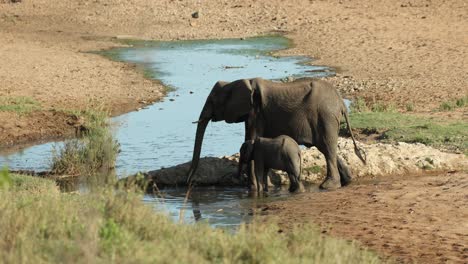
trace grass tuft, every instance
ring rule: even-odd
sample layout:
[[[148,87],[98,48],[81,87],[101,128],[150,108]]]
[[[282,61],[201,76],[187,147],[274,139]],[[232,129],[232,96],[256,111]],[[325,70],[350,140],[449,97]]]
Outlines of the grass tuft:
[[[462,108],[460,107],[464,107],[468,106],[468,96],[464,96],[466,97],[463,97],[459,99],[456,100],[455,104],[456,106]]]
[[[456,109],[457,108],[461,108],[468,107],[468,95],[465,96],[458,99],[447,101],[441,103],[438,110],[441,111],[452,111]]]
[[[414,103],[407,103],[406,106],[406,111],[409,112],[413,112],[415,110],[415,106]]]
[[[451,111],[455,109],[456,107],[456,105],[452,102],[442,102],[439,107],[439,110],[442,111]]]
[[[105,112],[87,111],[81,114],[85,119],[85,130],[82,134],[81,138],[66,141],[64,145],[59,147],[55,146],[52,159],[51,169],[54,174],[67,175],[72,175],[89,176],[98,173],[107,173],[114,168],[117,155],[119,151],[119,146],[112,134],[109,128],[107,115]]]
[[[352,101],[352,102],[350,106],[350,111],[353,112],[365,112],[369,111],[369,109],[366,102],[365,101],[362,97],[359,97]]]
[[[359,97],[352,101],[350,108],[351,112],[355,112],[359,113],[364,112],[396,112],[396,108],[395,105],[380,101],[374,101],[373,103],[369,103],[365,101],[366,100],[361,97]]]
[[[0,111],[17,112],[15,113],[22,114],[26,114],[36,110],[40,110],[41,106],[39,102],[38,102],[32,98],[28,97],[21,97],[23,96],[16,97],[4,96],[0,96]]]

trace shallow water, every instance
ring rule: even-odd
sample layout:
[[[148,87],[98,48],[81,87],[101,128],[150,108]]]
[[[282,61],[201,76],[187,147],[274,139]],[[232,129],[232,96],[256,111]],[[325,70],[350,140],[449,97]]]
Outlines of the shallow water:
[[[288,41],[281,37],[264,37],[239,40],[160,42],[136,42],[134,47],[110,50],[104,53],[114,59],[138,64],[144,67],[146,76],[161,80],[163,84],[175,88],[163,101],[154,104],[143,110],[129,113],[112,119],[115,129],[115,135],[122,147],[117,162],[117,175],[124,176],[138,172],[158,169],[190,161],[192,154],[196,125],[190,123],[197,119],[207,96],[217,80],[231,81],[243,78],[259,77],[278,80],[286,77],[321,76],[332,74],[327,68],[302,64],[309,59],[301,57],[287,57],[277,58],[267,55],[268,52],[288,47]],[[235,189],[200,189],[193,194],[202,197],[197,204],[204,217],[215,226],[226,225],[238,225],[246,215],[244,210],[248,208],[245,190]],[[237,152],[244,137],[244,128],[242,123],[229,125],[223,122],[210,123],[205,134],[201,156],[217,156],[230,155]],[[27,148],[13,154],[0,156],[0,162],[15,170],[32,170],[39,171],[49,169],[53,146],[59,146],[63,143],[47,143]],[[158,197],[145,196],[145,201],[158,207],[163,206],[173,215],[177,215],[181,207],[191,211],[192,207],[184,205],[180,191],[174,189],[166,191],[164,204]],[[188,202],[193,205],[194,197]]]
[[[282,189],[278,189],[271,191],[268,197],[258,198],[252,198],[245,188],[198,187],[192,191],[189,199],[185,201],[186,188],[176,189],[167,189],[156,195],[146,195],[143,200],[146,203],[154,207],[158,211],[166,211],[174,221],[191,224],[200,221],[205,222],[214,227],[229,229],[234,229],[242,223],[249,222],[257,212],[256,208],[269,201],[276,199],[289,197],[291,194],[288,193],[287,188]]]

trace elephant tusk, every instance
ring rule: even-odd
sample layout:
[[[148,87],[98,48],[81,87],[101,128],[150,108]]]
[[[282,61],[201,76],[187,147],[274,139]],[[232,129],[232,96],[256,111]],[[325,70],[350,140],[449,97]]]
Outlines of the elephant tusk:
[[[201,119],[197,121],[193,121],[192,124],[196,124],[201,122],[204,120],[202,119]]]

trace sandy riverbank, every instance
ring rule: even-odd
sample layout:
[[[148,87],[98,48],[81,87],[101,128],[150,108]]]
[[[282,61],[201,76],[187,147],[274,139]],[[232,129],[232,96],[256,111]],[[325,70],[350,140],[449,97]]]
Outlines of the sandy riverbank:
[[[386,258],[391,258],[398,263],[465,263],[468,256],[467,251],[468,226],[465,220],[468,216],[466,205],[468,181],[468,173],[448,173],[435,176],[417,176],[380,179],[355,183],[348,187],[332,192],[303,193],[285,201],[274,202],[261,210],[268,212],[268,218],[276,217],[285,231],[297,224],[313,222],[321,227],[322,233],[347,239],[358,240],[365,246],[377,252]]]
[[[161,97],[163,89],[160,84],[146,80],[132,66],[110,61],[86,51],[105,49],[119,45],[110,38],[118,36],[163,40],[242,37],[273,33],[282,33],[294,41],[295,47],[279,53],[283,55],[305,55],[319,59],[313,63],[338,67],[339,76],[331,79],[347,96],[362,96],[403,106],[409,102],[414,104],[416,112],[425,113],[438,107],[442,101],[461,97],[467,93],[468,51],[466,30],[468,22],[468,8],[463,0],[449,1],[358,1],[294,1],[286,3],[282,1],[196,1],[190,2],[165,0],[151,3],[143,0],[121,1],[102,0],[98,1],[22,1],[18,3],[2,0],[0,4],[0,75],[0,96],[29,96],[40,102],[42,110],[30,115],[19,115],[9,112],[0,112],[0,144],[12,144],[72,134],[76,123],[72,117],[50,110],[79,109],[100,105],[116,114],[136,109],[143,101],[151,102]],[[467,119],[466,114],[461,109],[443,115]],[[199,11],[199,18],[192,18],[191,14]]]

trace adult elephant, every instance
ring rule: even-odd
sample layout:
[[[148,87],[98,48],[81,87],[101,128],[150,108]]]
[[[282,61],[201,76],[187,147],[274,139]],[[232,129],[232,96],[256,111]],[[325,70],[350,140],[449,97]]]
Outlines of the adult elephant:
[[[198,165],[204,133],[209,121],[217,122],[223,120],[227,123],[234,123],[245,122],[245,140],[251,140],[258,136],[272,138],[282,135],[287,135],[293,138],[299,144],[308,147],[316,146],[325,156],[327,167],[327,176],[320,186],[323,189],[336,189],[349,183],[351,179],[349,170],[342,160],[337,156],[337,141],[341,117],[344,115],[350,133],[354,143],[355,152],[361,160],[365,162],[356,143],[349,124],[346,107],[338,91],[328,82],[312,78],[304,78],[288,83],[275,82],[259,78],[238,80],[231,82],[220,81],[215,84],[207,98],[199,118],[198,123],[192,161],[187,180],[190,183]]]

